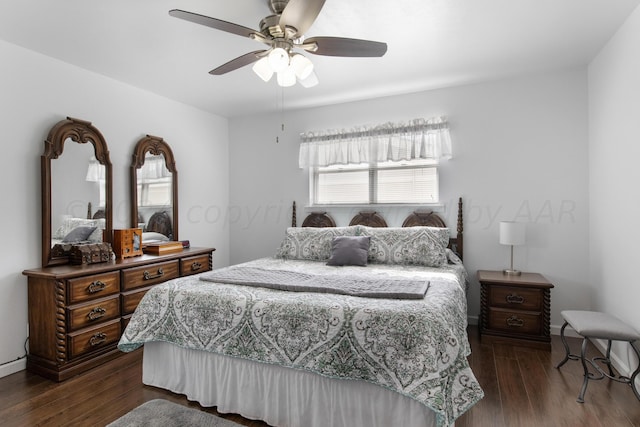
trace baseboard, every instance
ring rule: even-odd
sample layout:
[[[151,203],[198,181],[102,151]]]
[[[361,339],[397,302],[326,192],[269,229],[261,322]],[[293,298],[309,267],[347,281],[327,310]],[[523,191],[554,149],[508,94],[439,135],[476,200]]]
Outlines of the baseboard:
[[[0,366],[0,378],[7,376],[12,374],[26,369],[26,358],[21,359],[1,365]]]
[[[613,366],[617,372],[624,376],[630,377],[633,372],[636,368],[632,368],[624,361],[612,350],[610,357]],[[601,352],[603,356],[606,354],[607,344],[606,340],[602,339],[592,339],[591,341],[597,349]],[[640,374],[636,379],[636,388],[640,389]]]

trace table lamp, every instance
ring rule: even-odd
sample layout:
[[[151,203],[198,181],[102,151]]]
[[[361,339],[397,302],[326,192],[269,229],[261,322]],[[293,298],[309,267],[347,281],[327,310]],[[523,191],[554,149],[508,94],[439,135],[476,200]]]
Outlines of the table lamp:
[[[521,272],[513,268],[513,246],[525,244],[525,224],[511,221],[502,221],[500,224],[500,244],[511,246],[510,267],[509,269],[504,269],[502,273],[509,275],[520,275]]]

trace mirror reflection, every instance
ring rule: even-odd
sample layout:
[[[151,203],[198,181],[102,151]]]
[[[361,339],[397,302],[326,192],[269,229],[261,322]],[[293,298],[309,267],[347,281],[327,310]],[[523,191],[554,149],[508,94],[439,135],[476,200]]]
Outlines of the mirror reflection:
[[[138,142],[134,150],[132,169],[132,226],[143,229],[142,238],[143,244],[161,241],[178,241],[177,194],[177,172],[172,151],[169,146],[162,138],[148,135]]]
[[[138,206],[138,227],[143,229],[143,243],[152,240],[165,240],[160,236],[155,236],[151,233],[159,233],[168,240],[173,240],[172,193],[172,173],[167,169],[164,155],[157,155],[146,153],[143,166],[138,170],[137,182]]]
[[[51,166],[51,217],[52,233],[50,246],[78,243],[97,243],[102,242],[103,231],[106,226],[105,212],[106,192],[106,168],[96,160],[93,144],[78,144],[68,138],[65,142],[65,151]]]

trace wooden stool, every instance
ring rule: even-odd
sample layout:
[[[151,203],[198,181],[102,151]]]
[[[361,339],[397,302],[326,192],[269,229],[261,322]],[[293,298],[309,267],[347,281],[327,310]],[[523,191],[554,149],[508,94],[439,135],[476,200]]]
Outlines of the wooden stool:
[[[599,380],[606,377],[615,381],[625,383],[630,385],[636,397],[640,400],[640,395],[634,382],[640,371],[640,352],[636,346],[636,342],[640,339],[640,334],[632,328],[617,318],[601,312],[587,311],[562,311],[561,314],[565,321],[561,329],[561,338],[566,351],[565,357],[555,368],[559,368],[569,360],[580,360],[584,370],[584,380],[577,402],[584,403],[584,396],[589,380]],[[610,353],[612,341],[624,341],[629,342],[639,359],[639,365],[630,377],[615,375],[611,367]],[[591,359],[585,359],[587,343],[589,338],[598,339],[605,339],[608,343],[605,357],[595,357]],[[583,341],[580,356],[571,354],[564,333],[567,325],[571,326],[577,333],[583,337]],[[587,361],[598,371],[597,375],[588,371]],[[608,373],[604,372],[597,363],[600,361],[607,365]]]

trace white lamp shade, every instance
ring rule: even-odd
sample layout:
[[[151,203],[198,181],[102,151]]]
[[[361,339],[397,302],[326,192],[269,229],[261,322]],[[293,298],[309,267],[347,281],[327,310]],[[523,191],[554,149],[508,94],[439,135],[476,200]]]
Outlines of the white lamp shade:
[[[274,71],[278,73],[286,69],[289,65],[289,55],[287,51],[280,47],[274,49],[269,53],[268,58],[269,63]]]
[[[313,71],[304,79],[300,80],[300,83],[303,87],[308,88],[318,85],[319,81],[317,75]]]
[[[524,223],[513,222],[509,221],[500,222],[500,244],[507,245],[521,245],[525,244],[525,232],[526,228]]]
[[[263,57],[254,64],[252,68],[253,70],[263,81],[268,82],[271,78],[273,76],[274,72],[270,65],[267,57]]]
[[[296,77],[295,72],[292,67],[287,67],[286,69],[277,73],[277,80],[278,84],[282,87],[287,87],[294,86],[296,82]]]
[[[291,61],[291,65],[294,69],[298,79],[303,80],[307,78],[313,71],[313,63],[309,59],[302,55],[297,53],[292,56]]]

